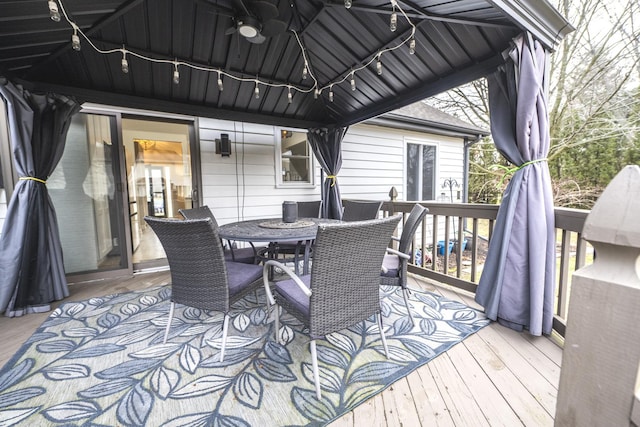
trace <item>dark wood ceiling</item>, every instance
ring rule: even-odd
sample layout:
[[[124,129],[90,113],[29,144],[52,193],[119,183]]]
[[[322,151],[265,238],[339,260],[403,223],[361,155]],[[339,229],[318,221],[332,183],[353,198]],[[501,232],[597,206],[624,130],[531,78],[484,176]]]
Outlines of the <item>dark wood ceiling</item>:
[[[389,22],[392,6],[388,0],[353,0],[352,8],[346,9],[343,1],[306,0],[64,0],[58,5],[99,50],[126,49],[130,72],[121,71],[122,52],[100,54],[81,36],[81,51],[72,50],[72,27],[63,16],[59,23],[51,20],[47,0],[0,1],[0,74],[37,90],[52,90],[75,96],[80,100],[119,106],[301,127],[352,124],[425,98],[485,75],[502,63],[501,52],[508,47],[511,39],[527,27],[526,21],[499,6],[506,0],[412,0],[398,3],[415,27],[416,52],[410,56],[408,44],[382,54],[383,73],[378,75],[375,61],[361,70],[380,51],[397,45],[409,37],[412,28],[404,16],[399,15],[397,31],[390,32]],[[252,43],[233,30],[244,14],[261,21],[260,13],[275,14],[264,2],[277,6],[277,16],[259,24],[267,34],[279,28],[284,31],[268,36],[262,44]],[[556,39],[560,40],[568,24],[542,0],[529,0],[542,4],[545,13],[555,18]],[[149,58],[187,63],[193,67],[179,65],[180,82],[172,83],[173,64],[139,59],[135,54]],[[218,90],[218,72],[198,70],[197,66],[250,80],[242,82],[223,75],[224,91]],[[304,57],[292,29],[296,32],[307,54],[310,76],[303,80]],[[260,83],[260,98],[254,97],[255,79],[283,87],[270,87]],[[292,91],[292,102],[288,103],[287,84],[310,92]],[[324,88],[316,100],[313,77]],[[351,90],[349,74],[355,69],[356,90]],[[334,98],[330,102],[328,86],[333,82]]]

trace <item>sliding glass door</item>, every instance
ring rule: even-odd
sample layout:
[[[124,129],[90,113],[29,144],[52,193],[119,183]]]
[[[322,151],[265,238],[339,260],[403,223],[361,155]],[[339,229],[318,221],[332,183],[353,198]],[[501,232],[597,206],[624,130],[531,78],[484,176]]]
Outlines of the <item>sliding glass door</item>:
[[[50,196],[56,209],[64,258],[65,271],[67,275],[81,275],[108,271],[112,276],[117,269],[126,272],[132,272],[127,244],[130,240],[123,213],[126,209],[121,176],[122,157],[117,135],[116,116],[80,113],[73,118],[68,134],[63,157],[47,183]]]

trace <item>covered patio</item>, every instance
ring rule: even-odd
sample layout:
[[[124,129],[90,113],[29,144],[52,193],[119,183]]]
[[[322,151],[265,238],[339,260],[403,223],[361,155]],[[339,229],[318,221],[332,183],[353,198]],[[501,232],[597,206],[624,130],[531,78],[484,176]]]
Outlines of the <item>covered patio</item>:
[[[549,3],[536,0],[506,1],[353,1],[163,0],[155,2],[136,0],[106,2],[70,0],[47,2],[41,0],[0,4],[0,52],[0,77],[33,92],[53,92],[85,102],[123,110],[129,109],[315,130],[342,129],[479,78],[503,72],[514,40],[521,35],[542,48],[541,63],[573,28]],[[376,425],[431,424],[435,421],[456,425],[494,425],[498,424],[553,425],[560,372],[561,349],[547,338],[515,333],[494,322],[469,340],[336,422],[336,425],[358,425],[375,410]],[[432,265],[432,272],[412,271],[463,290],[413,278],[411,284],[475,306],[476,276],[467,281],[457,278],[444,278]],[[134,290],[166,283],[167,272],[106,281],[98,285],[71,285],[72,298],[88,298],[101,294],[100,288]],[[23,320],[19,332],[25,339],[42,320],[39,314]],[[432,215],[467,217],[457,206],[435,206]],[[556,331],[563,333],[562,315],[567,311],[563,300],[554,310]],[[487,218],[491,224],[499,216],[497,206],[472,218]],[[508,158],[522,168],[545,159]],[[552,317],[547,316],[547,323],[536,325],[536,335],[550,332]],[[385,212],[404,212],[405,207],[391,204],[384,207]],[[516,127],[508,113],[500,128]],[[580,232],[571,221],[560,229]],[[9,189],[20,183],[4,180]],[[568,289],[560,287],[560,297],[566,297]],[[13,353],[7,346],[3,362]],[[328,173],[326,187],[336,177]],[[21,343],[12,327],[12,339]],[[549,241],[541,253],[550,251]]]

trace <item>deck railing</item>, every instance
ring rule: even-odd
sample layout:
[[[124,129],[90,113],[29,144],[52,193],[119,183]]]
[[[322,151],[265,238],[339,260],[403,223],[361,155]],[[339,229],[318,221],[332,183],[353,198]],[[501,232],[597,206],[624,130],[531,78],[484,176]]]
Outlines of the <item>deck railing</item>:
[[[410,272],[451,286],[475,293],[485,259],[489,241],[492,235],[499,205],[485,204],[445,203],[427,201],[419,203],[428,208],[429,212],[415,236],[413,248],[413,261],[409,266]],[[555,208],[555,217],[557,236],[556,244],[558,260],[556,272],[556,298],[554,324],[554,329],[563,337],[565,332],[567,311],[572,272],[592,261],[592,250],[582,238],[584,223],[589,211],[563,208]],[[382,209],[385,214],[403,213],[406,218],[416,202],[384,202]]]

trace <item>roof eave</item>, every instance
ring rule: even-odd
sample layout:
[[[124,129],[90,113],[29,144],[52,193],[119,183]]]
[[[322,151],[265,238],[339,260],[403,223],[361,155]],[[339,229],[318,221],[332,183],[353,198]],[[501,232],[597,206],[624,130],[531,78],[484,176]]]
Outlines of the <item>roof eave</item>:
[[[364,124],[376,125],[381,126],[399,129],[420,131],[424,131],[440,135],[469,138],[478,139],[479,137],[491,135],[488,131],[476,128],[456,126],[449,124],[445,124],[424,119],[408,117],[391,113],[388,113],[381,116],[365,121]]]
[[[546,0],[487,0],[493,5],[507,15],[524,30],[528,31],[551,51],[555,50],[564,37],[576,29]]]

